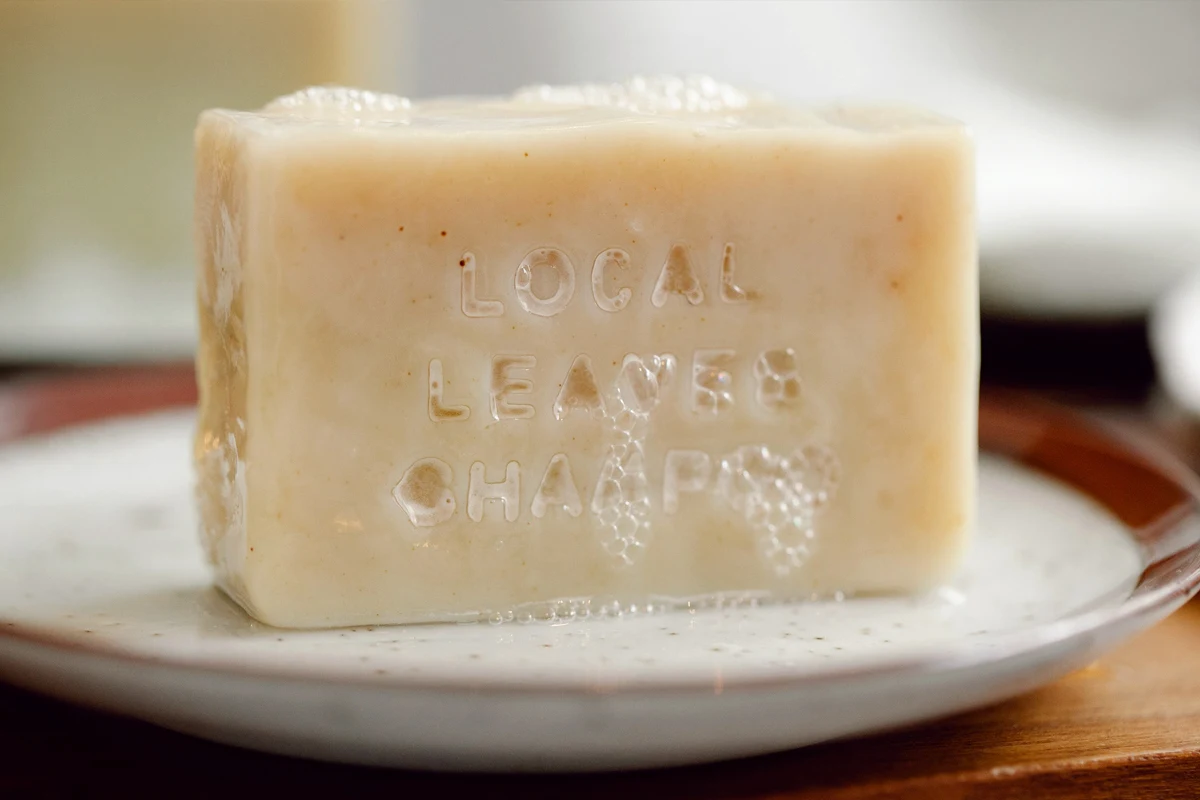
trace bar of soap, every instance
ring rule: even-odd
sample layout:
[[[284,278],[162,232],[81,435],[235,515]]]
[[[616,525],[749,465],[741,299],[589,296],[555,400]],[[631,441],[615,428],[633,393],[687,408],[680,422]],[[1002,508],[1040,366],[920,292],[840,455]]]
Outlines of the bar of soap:
[[[610,86],[534,87],[508,98],[424,102],[340,88],[308,89],[254,112],[208,111],[198,126],[196,218],[199,265],[199,419],[195,448],[203,537],[220,585],[253,616],[274,626],[299,627],[467,619],[552,618],[634,613],[743,598],[777,600],[928,589],[953,576],[973,526],[978,368],[978,306],[971,139],[963,125],[922,112],[888,108],[795,109],[706,79],[659,79]]]

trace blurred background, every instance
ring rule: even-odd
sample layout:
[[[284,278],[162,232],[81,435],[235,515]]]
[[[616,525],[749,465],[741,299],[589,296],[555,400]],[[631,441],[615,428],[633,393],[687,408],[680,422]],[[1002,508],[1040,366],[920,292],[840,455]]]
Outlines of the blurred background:
[[[997,1],[818,0],[201,0],[0,0],[0,365],[118,363],[189,359],[195,339],[190,221],[192,128],[198,111],[213,106],[252,108],[295,88],[318,83],[353,84],[415,96],[504,93],[528,83],[621,80],[638,73],[704,73],[799,102],[846,98],[896,100],[927,106],[970,122],[977,135],[985,378],[1008,383],[1055,384],[1137,393],[1153,391],[1157,380],[1200,409],[1200,289],[1190,277],[1200,266],[1200,3],[1187,0],[1017,0]]]

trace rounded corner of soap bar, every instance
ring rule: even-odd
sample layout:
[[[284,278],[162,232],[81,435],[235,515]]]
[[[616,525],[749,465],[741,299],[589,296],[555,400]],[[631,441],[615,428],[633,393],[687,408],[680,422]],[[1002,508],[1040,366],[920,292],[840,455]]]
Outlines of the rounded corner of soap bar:
[[[297,618],[294,608],[287,601],[280,601],[277,597],[274,602],[261,592],[255,591],[241,578],[233,578],[227,575],[218,575],[215,580],[215,586],[226,601],[231,603],[256,622],[275,628],[286,629],[317,627],[308,621],[302,621]]]

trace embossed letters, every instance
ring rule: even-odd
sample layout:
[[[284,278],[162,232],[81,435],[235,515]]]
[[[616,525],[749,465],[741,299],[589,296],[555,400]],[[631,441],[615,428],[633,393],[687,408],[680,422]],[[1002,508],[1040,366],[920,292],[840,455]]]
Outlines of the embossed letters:
[[[575,272],[568,256],[562,251],[556,248],[539,248],[528,254],[517,267],[515,278],[515,288],[518,300],[525,310],[538,316],[547,317],[554,316],[566,308],[573,296],[575,288]],[[554,292],[545,297],[541,297],[534,291],[535,275],[536,271],[545,271],[552,275],[555,286]]]
[[[428,413],[431,420],[439,422],[469,419],[470,409],[466,406],[446,406],[443,402],[444,381],[441,360],[432,358],[429,365]]]
[[[692,450],[669,450],[666,455],[663,483],[663,511],[671,515],[679,509],[680,493],[703,491],[708,484],[712,470],[712,461],[706,452]]]
[[[552,317],[564,311],[572,301],[576,285],[576,269],[565,250],[548,245],[530,251],[517,266],[513,275],[513,287],[518,303],[524,311],[539,317]],[[675,243],[669,249],[649,298],[652,307],[664,308],[672,295],[678,295],[693,307],[704,303],[706,293],[688,247],[682,243]],[[599,253],[593,260],[590,279],[593,299],[599,309],[609,313],[619,312],[631,305],[634,289],[623,285],[611,294],[606,284],[617,272],[626,273],[633,265],[631,254],[622,248],[609,248]],[[476,255],[469,251],[463,253],[458,262],[460,273],[460,303],[463,314],[470,318],[502,317],[507,309],[501,300],[479,298],[481,279]],[[738,304],[757,299],[758,293],[743,288],[736,281],[735,244],[725,243],[717,274],[718,296],[723,303]]]
[[[511,377],[510,371],[531,369],[537,364],[533,355],[495,355],[492,360],[490,388],[490,403],[492,416],[496,420],[532,418],[535,412],[534,406],[510,402],[510,395],[528,393],[533,390],[533,383],[531,379]]]
[[[519,464],[512,460],[506,465],[504,481],[497,483],[486,483],[486,468],[482,462],[476,462],[471,465],[469,474],[467,514],[472,521],[478,522],[482,520],[484,500],[498,500],[503,504],[505,521],[514,522],[519,516],[520,476]]]
[[[485,300],[477,298],[477,267],[475,255],[470,252],[465,252],[459,262],[461,277],[461,307],[464,314],[469,317],[496,317],[504,314],[504,304],[497,300]]]
[[[456,503],[451,487],[453,472],[445,462],[435,458],[424,458],[413,463],[393,490],[393,497],[406,513],[411,523],[416,527],[431,527],[447,520],[455,513]]]
[[[592,369],[591,361],[587,355],[581,354],[574,359],[553,407],[555,419],[562,420],[575,408],[579,408],[597,418],[603,417],[605,410],[604,400]]]
[[[693,408],[697,411],[703,411],[717,414],[733,406],[732,383],[732,375],[726,368],[735,357],[735,351],[728,349],[702,349],[695,351],[692,370]]]
[[[674,294],[683,295],[691,305],[697,305],[704,301],[704,291],[693,268],[687,248],[681,244],[676,244],[671,247],[653,291],[651,298],[653,306],[661,308],[666,304],[669,295]]]
[[[569,460],[565,454],[560,453],[553,456],[549,463],[531,504],[531,511],[536,518],[543,518],[549,509],[562,509],[572,517],[578,517],[583,511],[579,492],[573,477]]]
[[[627,287],[621,287],[615,295],[606,294],[604,284],[608,268],[613,267],[622,270],[628,269],[630,262],[629,254],[620,248],[614,248],[603,251],[595,260],[592,272],[592,285],[594,300],[603,311],[615,313],[627,306],[632,296],[632,291]]]

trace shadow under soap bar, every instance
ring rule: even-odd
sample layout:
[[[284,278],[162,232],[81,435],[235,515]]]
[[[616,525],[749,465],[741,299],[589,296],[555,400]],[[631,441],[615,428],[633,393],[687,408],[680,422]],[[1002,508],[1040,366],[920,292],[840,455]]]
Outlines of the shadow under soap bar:
[[[644,611],[720,594],[791,599],[831,593],[918,591],[943,581],[957,568],[973,522],[978,368],[978,313],[972,145],[963,125],[921,112],[882,108],[795,109],[703,79],[661,79],[620,85],[528,89],[506,99],[419,102],[347,89],[307,89],[256,112],[206,111],[197,130],[197,225],[201,330],[198,370],[201,398],[195,453],[204,539],[222,587],[260,620],[284,627]]]

